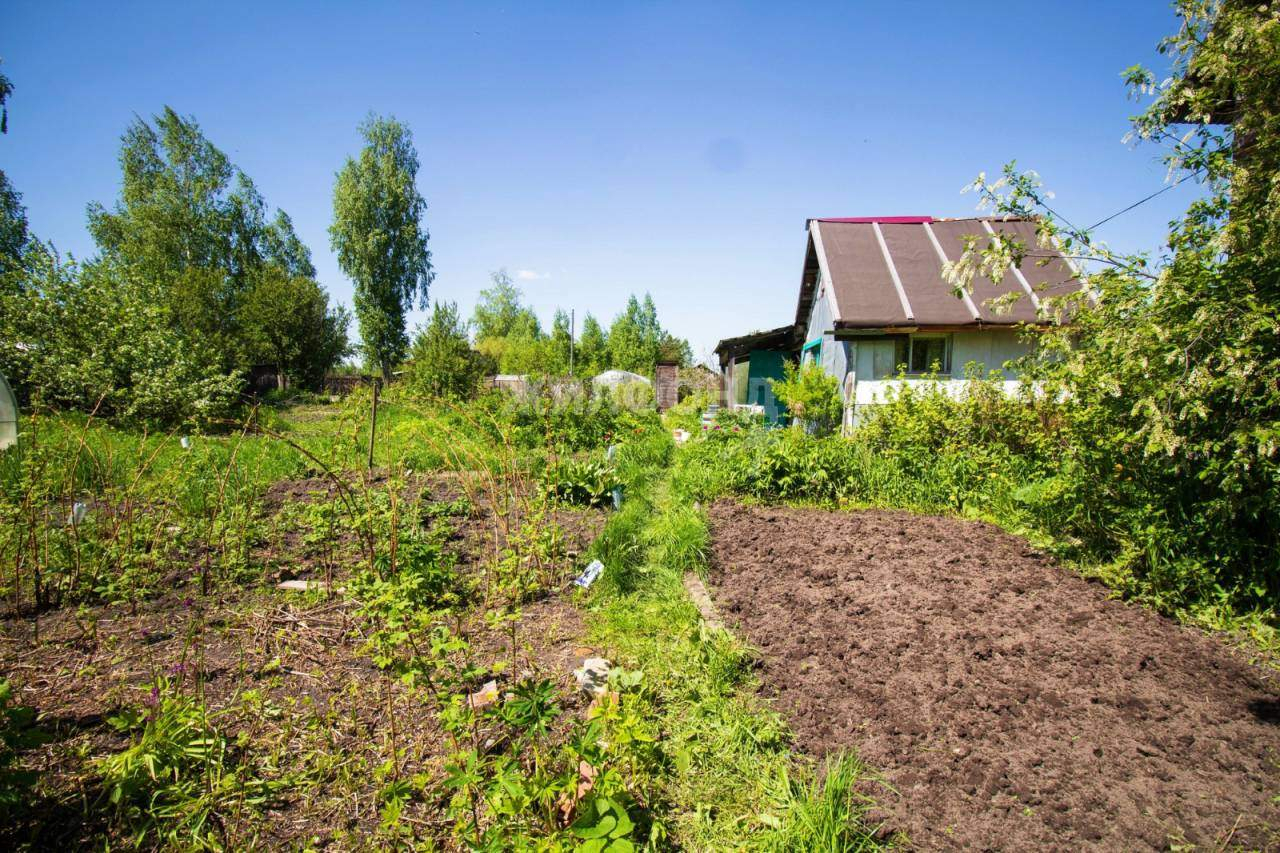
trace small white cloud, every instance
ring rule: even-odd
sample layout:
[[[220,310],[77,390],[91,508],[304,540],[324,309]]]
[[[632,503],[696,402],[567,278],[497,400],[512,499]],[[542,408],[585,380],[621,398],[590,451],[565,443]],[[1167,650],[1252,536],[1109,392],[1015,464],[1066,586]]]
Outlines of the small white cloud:
[[[524,281],[528,281],[544,279],[548,279],[552,276],[549,272],[541,273],[533,270],[521,269],[516,272],[516,279]]]

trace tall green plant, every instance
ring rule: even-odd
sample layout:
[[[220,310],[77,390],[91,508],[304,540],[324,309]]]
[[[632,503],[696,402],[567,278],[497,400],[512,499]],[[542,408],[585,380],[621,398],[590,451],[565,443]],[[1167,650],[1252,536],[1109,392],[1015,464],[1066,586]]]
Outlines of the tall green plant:
[[[321,386],[325,372],[350,353],[347,335],[350,318],[344,306],[330,308],[327,294],[314,279],[301,275],[291,275],[281,266],[269,264],[256,274],[245,299],[242,319],[251,354],[255,361],[275,365],[277,373],[277,388],[284,389],[289,382],[314,390]]]
[[[472,349],[467,334],[467,325],[459,316],[456,303],[436,300],[429,323],[420,328],[411,348],[407,379],[409,385],[415,392],[432,397],[465,400],[475,396],[485,374],[491,372],[492,362],[482,354]]]
[[[802,366],[789,361],[784,367],[784,380],[770,380],[774,393],[787,407],[788,411],[798,424],[803,422],[811,431],[821,434],[829,433],[841,423],[842,405],[838,380],[816,363],[809,363]]]
[[[415,185],[419,162],[409,128],[392,117],[371,116],[359,127],[366,144],[357,158],[349,158],[337,176],[334,191],[334,220],[330,228],[331,242],[344,273],[355,283],[354,302],[366,363],[389,379],[393,367],[403,359],[408,345],[404,316],[416,301],[424,308],[433,274],[428,247],[428,233],[422,222],[428,204]]]
[[[27,251],[21,286],[9,292],[0,291],[0,311],[6,319],[0,327],[0,369],[11,379],[21,397],[36,404],[92,411],[129,421],[166,424],[226,416],[235,401],[239,381],[223,369],[217,348],[174,329],[161,287],[128,266],[106,258],[83,265],[64,261],[39,243]]]
[[[291,276],[315,276],[308,249],[299,241],[288,216],[280,212],[272,222],[267,219],[267,205],[251,179],[204,135],[195,119],[167,107],[149,121],[137,117],[123,135],[120,156],[122,178],[120,198],[110,210],[98,202],[89,206],[89,228],[105,259],[152,286],[151,298],[169,309],[168,321],[180,334],[213,349],[225,371],[244,366],[249,355],[241,320],[244,300],[256,273],[266,264],[278,266]]]
[[[22,196],[13,186],[4,172],[0,169],[0,276],[20,267],[29,238],[28,223],[26,212],[21,200]]]
[[[1008,166],[997,182],[980,177],[973,186],[996,213],[1036,217],[1038,234],[1034,246],[999,236],[985,246],[975,242],[947,272],[959,286],[1025,257],[1043,257],[1056,246],[1090,267],[1087,293],[1048,302],[1050,312],[1074,321],[1043,336],[1040,357],[1026,368],[1062,406],[1060,515],[1081,521],[1074,531],[1117,559],[1116,582],[1169,608],[1275,611],[1280,592],[1280,389],[1280,200],[1273,177],[1280,169],[1280,21],[1269,4],[1181,0],[1181,30],[1160,45],[1174,67],[1167,81],[1138,66],[1125,73],[1136,96],[1152,100],[1133,125],[1136,138],[1164,146],[1172,178],[1199,181],[1203,192],[1169,233],[1166,262],[1110,251],[1092,229],[1077,227],[1054,213],[1035,175]]]

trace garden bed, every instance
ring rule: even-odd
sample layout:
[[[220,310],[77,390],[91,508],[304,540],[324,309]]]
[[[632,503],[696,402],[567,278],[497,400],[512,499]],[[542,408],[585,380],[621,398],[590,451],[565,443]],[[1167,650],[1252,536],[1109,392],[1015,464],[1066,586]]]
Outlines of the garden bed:
[[[219,816],[229,846],[377,846],[386,787],[393,776],[413,781],[398,831],[413,839],[446,845],[454,834],[439,787],[448,745],[430,702],[372,664],[366,642],[372,627],[348,595],[276,590],[281,575],[322,582],[328,574],[340,590],[362,558],[361,544],[344,517],[326,545],[315,542],[316,523],[305,508],[338,498],[328,480],[287,480],[271,486],[259,505],[265,537],[252,551],[259,581],[215,584],[210,595],[201,595],[199,574],[188,565],[173,574],[163,593],[128,605],[86,605],[0,619],[0,673],[13,681],[15,703],[35,709],[46,743],[21,755],[21,766],[41,772],[39,783],[25,807],[0,829],[0,846],[27,844],[35,848],[99,846],[104,838],[124,844],[107,822],[111,809],[93,775],[93,760],[125,748],[130,741],[107,721],[123,709],[149,707],[148,693],[161,677],[180,691],[197,693],[229,739],[250,752],[257,773],[280,784],[266,811]],[[571,670],[594,651],[583,645],[584,626],[566,589],[580,554],[603,526],[604,512],[557,508],[553,520],[565,535],[565,562],[554,567],[557,583],[521,606],[514,621],[495,626],[477,608],[458,610],[453,629],[471,644],[471,661],[485,669],[502,660],[508,666],[495,676],[500,690],[517,677],[542,676],[555,683],[556,699],[567,716],[582,716],[586,704],[575,689]],[[462,514],[423,516],[422,525],[450,524],[449,546],[462,575],[478,573],[493,549],[497,518],[488,500]],[[406,512],[423,512],[464,500],[463,488],[451,474],[414,477],[401,494]]]
[[[1272,800],[1280,790],[1280,688],[1275,672],[1253,665],[1223,641],[1118,600],[991,525],[898,512],[841,512],[742,506],[723,501],[711,506],[713,595],[727,622],[761,652],[764,688],[788,720],[802,749],[816,755],[852,748],[891,785],[874,789],[886,835],[901,830],[919,848],[1029,849],[1093,844],[1116,849],[1164,848],[1187,841],[1213,849],[1271,847],[1279,843],[1280,811]]]

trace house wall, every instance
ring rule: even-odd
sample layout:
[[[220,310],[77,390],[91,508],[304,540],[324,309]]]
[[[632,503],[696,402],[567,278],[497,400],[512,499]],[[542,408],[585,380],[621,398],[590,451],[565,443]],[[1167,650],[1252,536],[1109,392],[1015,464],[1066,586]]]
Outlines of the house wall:
[[[749,361],[744,358],[735,358],[732,372],[733,394],[728,400],[728,405],[743,404],[747,402],[748,379],[749,373]]]
[[[847,421],[852,421],[857,407],[882,402],[886,393],[901,383],[895,379],[898,371],[896,343],[893,337],[868,336],[836,340],[834,333],[834,307],[831,302],[829,285],[822,281],[809,315],[804,338],[805,344],[821,337],[821,351],[818,360],[826,372],[840,380],[842,396],[848,408]],[[1004,368],[1005,363],[1030,353],[1030,345],[1020,340],[1017,331],[1001,329],[978,329],[951,334],[951,372],[942,381],[948,393],[960,393],[967,367],[972,362],[984,375],[990,371],[1000,371],[1008,391],[1016,388],[1017,370]],[[908,384],[932,380],[909,379]]]
[[[834,335],[834,306],[831,301],[830,288],[824,280],[819,283],[819,292],[811,309],[804,339],[805,344],[821,337],[819,362],[828,373],[843,381],[853,361],[856,345],[848,341],[837,340]]]
[[[736,401],[736,393],[735,372],[736,359],[731,357],[728,361],[723,364],[720,376],[720,394],[719,405],[726,407],[730,406]]]
[[[842,378],[846,408],[846,425],[852,425],[859,420],[859,410],[867,406],[883,403],[903,386],[928,384],[941,385],[944,392],[957,397],[965,388],[966,365],[973,363],[984,377],[993,369],[1002,375],[1004,392],[1012,394],[1018,391],[1017,370],[1004,368],[1004,363],[1030,353],[1031,345],[1020,340],[1016,331],[988,329],[954,333],[952,337],[951,368],[947,378],[939,380],[915,378],[898,379],[895,361],[895,341],[891,338],[862,338],[853,343],[856,348],[855,373]]]
[[[856,376],[859,381],[871,379],[880,379],[891,376],[896,372],[895,357],[895,344],[894,339],[867,337],[858,340],[856,368]]]
[[[776,422],[782,413],[782,407],[774,395],[771,380],[784,378],[784,366],[789,356],[788,352],[773,350],[752,350],[747,356],[731,358],[722,371],[722,404],[731,409],[734,405],[758,405],[763,407],[766,418],[771,422]]]
[[[940,387],[945,394],[957,399],[964,390],[967,384],[964,380],[948,379],[940,381],[914,378],[900,379],[861,380],[856,383],[852,401],[849,405],[846,414],[848,423],[857,423],[859,411],[866,407],[886,403],[904,387]],[[1021,383],[1016,380],[1003,380],[1001,384],[1005,393],[1011,396],[1016,395],[1021,387]]]
[[[810,310],[809,319],[803,343],[807,343],[818,337],[831,332],[834,324],[834,312],[830,300],[830,288],[824,280],[819,282],[819,293]]]
[[[999,369],[1007,380],[1017,379],[1017,370],[1004,369],[1004,363],[1028,354],[1032,348],[1029,344],[1019,340],[1017,332],[1009,330],[985,330],[968,332],[956,332],[952,342],[951,377],[964,379],[966,363],[973,362],[983,366],[983,372]]]
[[[949,375],[950,379],[964,379],[967,364],[971,362],[979,365],[984,374],[991,370],[999,370],[1006,379],[1017,379],[1017,370],[1004,369],[1004,363],[1030,353],[1030,345],[1019,340],[1015,331],[986,329],[964,332],[957,332],[952,335],[951,369]],[[886,337],[864,337],[857,340],[856,374],[858,380],[881,380],[897,375],[895,339]],[[836,374],[842,380],[843,374]]]

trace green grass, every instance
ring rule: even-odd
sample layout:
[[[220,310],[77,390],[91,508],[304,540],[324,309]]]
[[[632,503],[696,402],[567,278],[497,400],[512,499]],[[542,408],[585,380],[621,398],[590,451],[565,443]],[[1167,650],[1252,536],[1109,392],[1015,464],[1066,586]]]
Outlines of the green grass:
[[[233,463],[240,476],[262,484],[301,474],[308,467],[305,458],[285,442],[266,436],[235,431],[223,434],[151,433],[122,429],[75,414],[30,417],[23,421],[19,452],[0,456],[0,483],[11,484],[19,477],[21,463],[30,464],[42,457],[57,463],[69,492],[100,493],[108,489],[136,488],[165,483],[201,470],[224,469]],[[190,448],[180,446],[183,437],[190,438]]]
[[[773,795],[781,814],[776,827],[762,839],[764,848],[771,851],[851,851],[880,849],[863,824],[866,799],[857,792],[857,786],[868,774],[868,770],[854,756],[840,755],[827,761],[819,774],[808,773],[798,778],[792,777],[784,771],[774,781]]]
[[[121,428],[74,413],[32,416],[23,420],[19,453],[0,454],[0,484],[16,483],[22,463],[40,455],[58,463],[70,493],[100,493],[109,488],[144,487],[198,475],[202,471],[225,471],[230,465],[237,480],[258,486],[315,473],[317,466],[307,454],[338,470],[359,470],[367,465],[369,430],[368,399],[339,404],[259,409],[255,418],[261,429],[231,423],[219,433],[149,432]],[[416,470],[433,470],[445,466],[450,457],[466,451],[476,452],[490,437],[478,434],[455,412],[406,403],[390,402],[379,405],[375,455],[375,466],[405,465]],[[190,448],[182,448],[181,439],[189,438]]]
[[[665,733],[664,749],[671,762],[660,787],[668,805],[662,817],[675,844],[686,849],[859,850],[881,847],[862,818],[868,804],[853,789],[868,773],[853,757],[838,757],[824,768],[792,752],[787,725],[756,696],[752,665],[754,653],[727,631],[706,626],[682,583],[685,572],[705,573],[709,539],[705,516],[669,480],[668,454],[650,453],[646,474],[633,478],[625,508],[611,517],[594,550],[607,566],[603,584],[591,603],[590,625],[594,640],[627,666],[643,669],[653,714]]]

